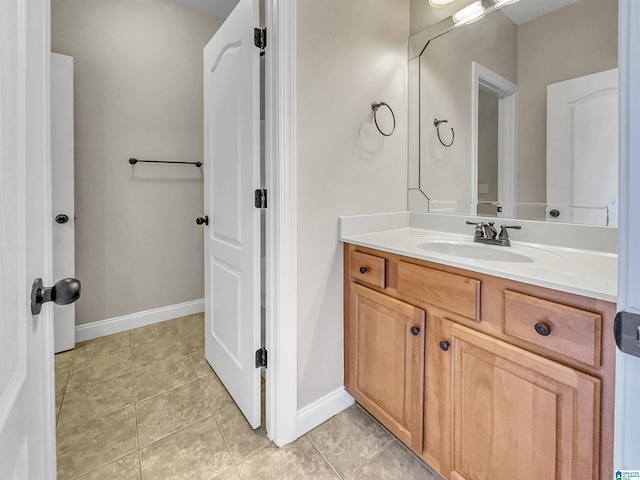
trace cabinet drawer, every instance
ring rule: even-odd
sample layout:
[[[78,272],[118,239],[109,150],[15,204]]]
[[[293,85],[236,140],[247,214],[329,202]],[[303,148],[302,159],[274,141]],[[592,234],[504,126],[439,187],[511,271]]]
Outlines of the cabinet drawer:
[[[480,292],[480,281],[470,278],[400,261],[398,267],[397,292],[418,299],[432,305],[475,320],[479,322]]]
[[[571,307],[554,302],[507,290],[504,290],[504,330],[507,334],[551,351],[595,367],[600,366],[601,346],[601,315]]]
[[[362,281],[374,286],[382,288],[386,288],[385,263],[385,259],[381,257],[376,256],[359,252],[353,251],[350,256],[350,264],[349,269],[351,277],[357,280]]]

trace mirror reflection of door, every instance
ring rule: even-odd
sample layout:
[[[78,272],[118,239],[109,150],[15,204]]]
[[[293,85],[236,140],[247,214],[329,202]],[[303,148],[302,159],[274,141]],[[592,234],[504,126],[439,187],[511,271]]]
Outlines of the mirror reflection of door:
[[[472,119],[471,142],[473,154],[471,163],[477,167],[473,170],[472,179],[477,193],[472,195],[472,200],[477,206],[477,215],[514,218],[517,214],[518,188],[518,141],[517,137],[518,105],[518,86],[493,71],[474,61],[472,65]]]
[[[613,226],[617,226],[618,167],[618,68],[551,84],[547,88],[547,220]]]

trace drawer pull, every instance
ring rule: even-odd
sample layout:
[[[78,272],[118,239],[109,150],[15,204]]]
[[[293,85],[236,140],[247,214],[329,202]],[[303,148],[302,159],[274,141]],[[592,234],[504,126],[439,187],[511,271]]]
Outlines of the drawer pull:
[[[440,349],[445,352],[449,350],[450,345],[448,341],[440,341],[439,344]]]
[[[544,336],[549,336],[551,332],[551,327],[545,323],[540,322],[536,324],[534,328],[539,335]]]
[[[414,326],[412,327],[411,327],[410,331],[413,336],[417,336],[419,334],[420,330],[418,327]]]
[[[367,267],[363,266],[362,265],[359,269],[359,271],[361,274],[365,274],[368,270]]]

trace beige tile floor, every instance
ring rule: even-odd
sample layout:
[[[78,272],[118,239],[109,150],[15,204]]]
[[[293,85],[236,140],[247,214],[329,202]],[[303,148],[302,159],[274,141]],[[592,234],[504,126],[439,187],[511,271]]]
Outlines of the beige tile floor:
[[[79,344],[75,350],[56,355],[56,381],[58,478],[92,480],[155,480],[174,479],[207,480],[366,479],[385,480],[440,479],[357,406],[351,407],[284,448],[277,448],[267,438],[264,428],[252,430],[205,359],[202,315],[193,315]]]

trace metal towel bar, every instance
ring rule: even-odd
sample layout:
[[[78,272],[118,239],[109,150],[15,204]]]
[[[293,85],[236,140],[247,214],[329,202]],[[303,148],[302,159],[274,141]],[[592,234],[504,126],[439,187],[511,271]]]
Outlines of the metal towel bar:
[[[170,164],[174,164],[195,165],[196,167],[200,167],[204,164],[201,162],[193,162],[171,161],[164,161],[146,160],[142,160],[134,158],[130,158],[128,162],[132,165],[134,165],[138,163],[155,163]]]

